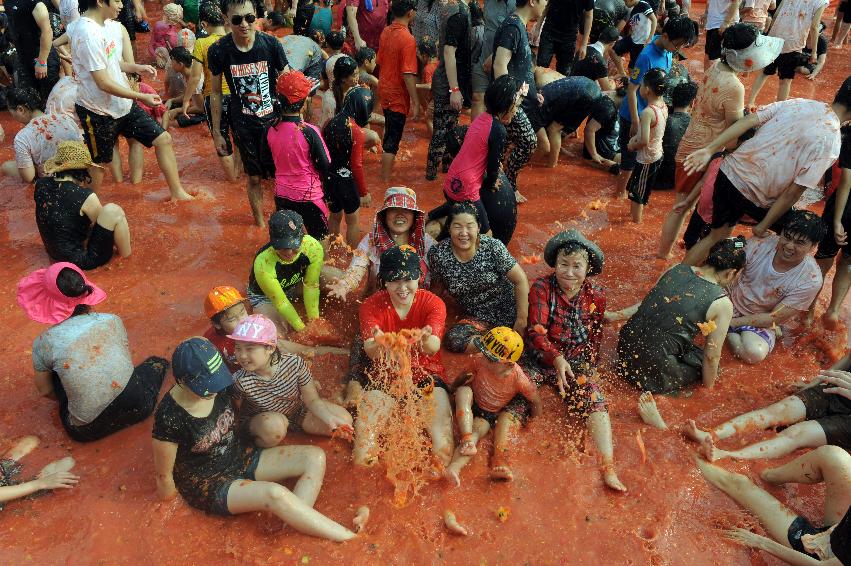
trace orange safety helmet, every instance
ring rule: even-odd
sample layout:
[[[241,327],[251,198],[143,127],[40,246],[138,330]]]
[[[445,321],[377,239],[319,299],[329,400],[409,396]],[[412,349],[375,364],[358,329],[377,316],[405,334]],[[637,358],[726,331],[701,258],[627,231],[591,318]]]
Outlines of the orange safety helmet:
[[[236,288],[229,286],[217,286],[210,291],[205,299],[204,306],[206,316],[211,319],[216,315],[237,304],[246,300]]]

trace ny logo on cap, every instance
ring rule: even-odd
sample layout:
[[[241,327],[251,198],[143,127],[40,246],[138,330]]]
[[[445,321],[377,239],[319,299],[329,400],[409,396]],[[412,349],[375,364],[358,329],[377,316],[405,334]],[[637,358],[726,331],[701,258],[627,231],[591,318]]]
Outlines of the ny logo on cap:
[[[233,334],[242,337],[255,339],[259,338],[260,332],[264,329],[263,325],[248,321],[242,323]]]

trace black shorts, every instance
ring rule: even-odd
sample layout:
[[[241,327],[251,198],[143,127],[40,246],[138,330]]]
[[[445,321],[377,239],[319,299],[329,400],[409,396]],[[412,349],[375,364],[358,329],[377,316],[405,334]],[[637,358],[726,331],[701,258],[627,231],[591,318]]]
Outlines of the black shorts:
[[[631,37],[621,37],[615,44],[613,48],[614,51],[617,55],[622,56],[626,54],[630,54],[630,60],[628,64],[628,68],[633,68],[638,57],[645,46],[646,45],[634,43]]]
[[[837,9],[837,14],[842,12],[843,16],[842,21],[847,24],[851,24],[851,1],[845,0],[840,3]]]
[[[759,207],[747,199],[730,181],[723,172],[719,170],[714,187],[713,198],[713,216],[711,225],[713,229],[726,226],[733,227],[737,225],[743,216],[747,215],[757,222],[761,221],[766,215],[768,210]],[[786,213],[771,229],[778,231],[785,219]]]
[[[517,420],[522,423],[526,421],[530,414],[530,407],[526,398],[521,395],[517,395],[512,399],[499,411],[495,412],[486,411],[477,405],[474,400],[472,407],[472,412],[475,417],[481,418],[488,422],[492,427],[496,425],[500,413],[505,412],[510,413]]]
[[[343,211],[347,214],[354,214],[360,207],[360,196],[354,179],[349,170],[349,177],[344,177],[335,172],[329,175],[326,187],[326,195],[329,208],[332,213],[338,213]]]
[[[296,212],[302,217],[307,233],[316,240],[321,241],[329,235],[327,218],[324,212],[315,204],[309,201],[293,201],[282,197],[276,196],[275,198],[276,210],[291,210]]]
[[[629,196],[629,200],[642,205],[648,204],[650,195],[660,168],[661,166],[662,158],[652,163],[648,164],[637,162],[635,167],[632,171],[627,186],[627,191]]]
[[[427,219],[429,221],[439,220],[447,217],[453,205],[458,201],[453,200],[444,192],[446,202],[428,212]],[[481,199],[472,202],[477,211],[480,223],[480,233],[487,233],[491,228],[487,211]]]
[[[720,29],[716,28],[717,29],[707,30],[706,32],[705,53],[709,60],[713,60],[720,59],[722,46],[722,34],[720,33]]]
[[[563,35],[557,32],[552,32],[552,26],[545,25],[541,34],[536,61],[537,65],[542,67],[549,68],[554,55],[556,59],[556,70],[561,74],[569,75],[572,67],[574,63],[575,55],[576,34],[568,35]]]
[[[793,79],[795,75],[797,67],[805,62],[804,55],[800,52],[792,52],[788,53],[782,53],[771,63],[763,69],[763,75],[771,75],[778,74],[779,79]]]
[[[625,119],[621,116],[618,117],[619,123],[618,144],[621,149],[621,160],[620,169],[623,171],[631,171],[635,168],[637,163],[636,158],[636,152],[627,150],[629,141],[631,137],[630,133],[631,121]]]
[[[118,135],[135,140],[150,148],[158,137],[164,133],[163,128],[134,101],[130,110],[126,115],[119,118],[95,113],[75,103],[76,111],[82,125],[84,141],[88,147],[92,157],[92,161],[97,164],[110,163],[113,158],[113,151]]]
[[[819,244],[815,257],[817,259],[825,259],[835,257],[841,248],[844,256],[851,259],[851,247],[847,245],[840,247],[836,242],[832,228],[831,228]],[[827,226],[832,227],[836,202],[836,194],[834,193],[829,198],[825,206],[822,218]],[[842,224],[847,234],[851,229],[851,207],[846,206],[846,210],[842,217]]]
[[[275,164],[267,141],[268,124],[263,121],[237,117],[233,113],[229,113],[230,126],[232,129],[234,141],[240,152],[240,157],[246,174],[251,177],[258,177],[269,179],[275,177]]]
[[[68,407],[68,399],[58,375],[53,371],[53,380],[54,390],[58,399],[60,416],[63,425],[70,437],[79,442],[88,442],[98,440],[144,420],[153,413],[169,364],[167,360],[151,356],[135,368],[123,391],[91,422],[84,425],[76,425],[71,422]]]
[[[219,132],[226,142],[226,147],[227,151],[226,156],[233,155],[233,146],[230,137],[230,131],[231,129],[229,121],[228,107],[230,96],[222,94],[221,97],[221,115]],[[209,95],[204,98],[204,104],[205,112],[208,118],[207,124],[212,136],[212,114]]]
[[[791,548],[808,556],[818,559],[817,555],[806,552],[803,545],[801,538],[806,535],[812,535],[821,533],[829,529],[829,527],[816,527],[808,520],[802,516],[798,516],[791,524],[788,530],[787,538],[790,544]]]
[[[114,252],[114,232],[96,223],[95,223],[86,246],[85,252],[72,260],[71,261],[83,270],[90,270],[99,267],[108,263],[112,257]]]
[[[383,113],[385,118],[384,133],[382,145],[384,153],[394,154],[395,155],[398,151],[406,122],[406,115],[389,109],[384,109]]]
[[[802,401],[806,408],[806,419],[818,422],[825,432],[827,444],[839,446],[847,450],[851,449],[851,401],[839,395],[823,392],[830,385],[819,385],[799,392],[794,395]]]

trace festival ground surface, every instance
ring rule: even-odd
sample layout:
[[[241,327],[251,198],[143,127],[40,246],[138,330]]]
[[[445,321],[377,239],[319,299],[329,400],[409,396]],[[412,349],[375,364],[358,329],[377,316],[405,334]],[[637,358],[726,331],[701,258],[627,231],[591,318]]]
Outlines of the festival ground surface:
[[[178,499],[163,504],[156,500],[150,441],[151,421],[87,446],[70,441],[61,429],[54,402],[38,397],[32,379],[30,356],[32,339],[46,328],[27,319],[15,303],[15,285],[22,275],[48,264],[33,219],[31,189],[4,180],[0,186],[0,244],[4,250],[0,307],[7,338],[0,343],[0,451],[22,434],[38,434],[43,445],[25,460],[25,474],[34,474],[46,461],[72,454],[82,481],[76,489],[8,505],[0,517],[3,564],[277,563],[282,564],[686,564],[776,564],[773,560],[721,540],[719,529],[735,525],[754,527],[757,522],[701,479],[692,462],[694,447],[675,432],[661,432],[643,425],[636,412],[637,391],[609,375],[618,327],[606,327],[603,371],[614,429],[616,466],[629,492],[623,496],[603,489],[594,450],[583,440],[579,423],[568,421],[558,397],[546,389],[544,415],[522,432],[513,455],[514,483],[490,483],[486,473],[490,439],[480,445],[480,453],[464,471],[460,489],[436,482],[404,509],[391,504],[392,489],[380,471],[353,470],[347,443],[291,435],[286,443],[313,443],[328,453],[328,473],[316,508],[348,526],[359,505],[371,506],[371,520],[362,537],[344,544],[329,543],[295,533],[270,515],[252,514],[235,518],[207,517]],[[243,289],[255,250],[267,240],[265,231],[252,227],[243,183],[224,182],[205,126],[172,130],[184,186],[210,195],[190,203],[164,203],[169,194],[150,151],[146,155],[145,181],[139,186],[105,184],[100,200],[119,203],[126,210],[133,236],[133,255],[90,274],[110,295],[98,309],[120,315],[127,327],[135,362],[153,354],[169,358],[176,343],[207,328],[201,301],[213,285],[230,284]],[[546,272],[540,257],[546,238],[563,227],[578,227],[605,249],[607,265],[599,280],[607,289],[610,308],[621,308],[640,300],[666,265],[654,259],[661,221],[674,196],[655,192],[640,228],[630,222],[627,202],[613,200],[614,178],[581,164],[581,145],[573,139],[555,171],[536,163],[521,174],[521,190],[531,200],[520,207],[518,230],[509,248],[532,278]],[[818,332],[815,340],[773,353],[759,368],[747,368],[724,353],[720,381],[712,392],[699,388],[658,402],[665,419],[675,428],[691,417],[706,426],[785,396],[789,383],[814,374],[845,346],[845,335]],[[442,201],[440,182],[423,182],[427,133],[421,121],[405,132],[394,184],[415,187],[425,210]],[[848,69],[849,50],[831,51],[826,69],[815,83],[798,77],[792,94],[830,101]],[[821,520],[822,488],[793,485],[769,490],[792,508],[817,522]],[[338,389],[347,360],[339,355],[317,357],[312,368],[327,397]],[[322,311],[341,331],[334,340],[345,344],[353,335],[357,305],[325,303]],[[385,187],[379,178],[379,156],[367,155],[367,177],[374,201],[380,202]],[[441,518],[445,509],[453,510],[472,535],[460,539],[445,530]],[[12,159],[10,143],[18,127],[4,111],[0,118],[7,135],[0,157]],[[755,477],[769,462],[722,464]],[[703,49],[690,50],[689,70],[699,79]],[[444,354],[450,377],[457,376],[458,358]],[[375,208],[363,210],[362,227],[370,226]],[[776,93],[776,78],[764,90],[762,102]],[[496,516],[500,506],[510,511],[505,523]],[[348,261],[339,250],[334,255],[338,266]],[[267,193],[267,215],[274,207]]]

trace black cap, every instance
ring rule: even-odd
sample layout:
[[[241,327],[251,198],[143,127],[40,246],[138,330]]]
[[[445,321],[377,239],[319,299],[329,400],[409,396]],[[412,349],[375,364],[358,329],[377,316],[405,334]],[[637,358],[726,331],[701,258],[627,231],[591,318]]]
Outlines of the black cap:
[[[395,246],[384,251],[380,256],[379,277],[384,283],[402,280],[419,280],[421,273],[420,258],[414,247],[407,245]]]
[[[206,339],[201,337],[193,337],[181,343],[175,350],[172,356],[172,369],[176,380],[185,385],[195,394],[204,397],[220,392],[233,384],[233,379],[221,355],[214,345]]]
[[[304,233],[304,223],[302,217],[296,212],[289,210],[278,210],[270,217],[269,224],[269,233],[270,243],[274,249],[296,249],[300,248]]]

